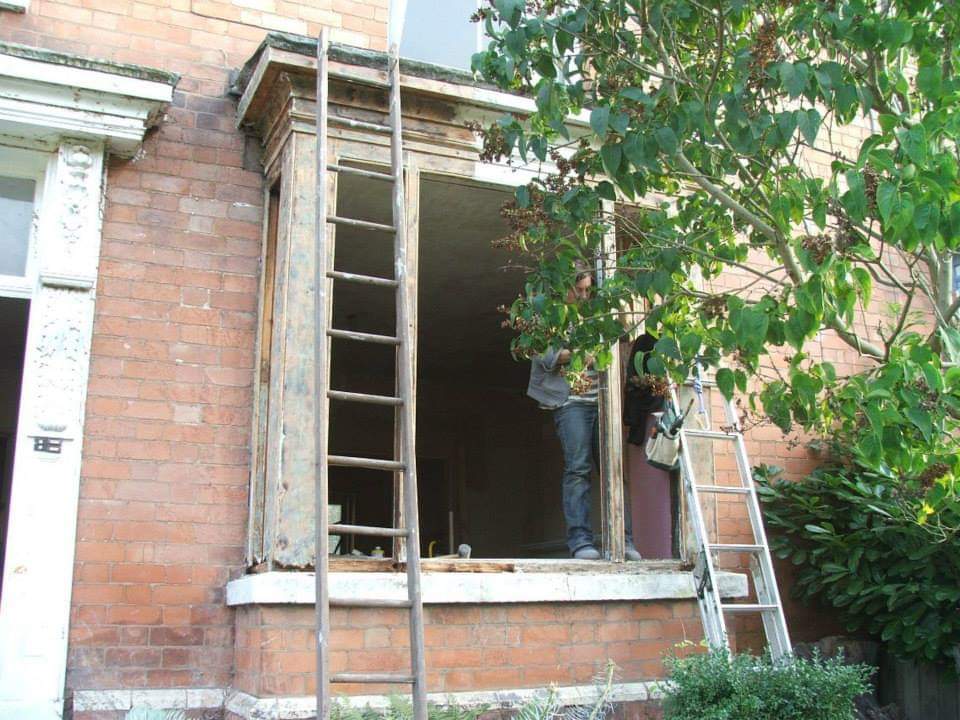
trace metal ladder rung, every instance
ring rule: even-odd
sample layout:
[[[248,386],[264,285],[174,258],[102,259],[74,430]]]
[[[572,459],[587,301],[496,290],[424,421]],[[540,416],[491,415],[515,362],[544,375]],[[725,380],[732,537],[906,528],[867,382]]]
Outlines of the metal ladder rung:
[[[399,286],[399,282],[393,279],[338,271],[327,271],[326,276],[333,279],[362,284],[395,288]]]
[[[379,459],[350,456],[328,455],[328,465],[346,467],[357,467],[371,469],[390,471],[402,471],[406,469],[404,463],[393,460],[385,460]]]
[[[391,673],[336,673],[329,676],[330,682],[341,683],[382,683],[411,684],[415,682],[414,675]]]
[[[361,220],[353,218],[349,218],[333,215],[327,216],[327,222],[337,224],[377,231],[390,232],[396,232],[396,226]]]
[[[331,328],[326,331],[329,337],[365,342],[394,345],[400,345],[401,341],[397,337],[374,334],[336,329]]]
[[[379,598],[335,598],[331,597],[328,601],[331,607],[379,608],[392,608],[407,609],[411,607],[412,603],[408,600],[387,599]]]
[[[683,429],[683,434],[690,437],[699,438],[729,440],[735,440],[739,436],[738,433],[732,432],[715,431],[709,430],[699,430],[693,429],[689,430]]]
[[[406,537],[410,534],[406,528],[390,528],[370,526],[330,523],[328,527],[330,534],[344,534],[370,536],[385,537]]]
[[[765,612],[777,611],[780,608],[774,604],[737,604],[733,603],[727,604],[726,603],[721,605],[723,612],[738,613]]]
[[[358,120],[335,115],[328,115],[328,122],[331,124],[339,124],[354,129],[361,129],[375,132],[392,133],[392,128],[388,125]]]
[[[399,406],[403,404],[403,400],[398,397],[370,394],[331,390],[327,392],[328,399],[382,405]]]
[[[334,164],[327,164],[328,171],[350,174],[364,177],[392,182],[395,180],[393,175],[346,166]]]
[[[714,544],[712,543],[708,545],[709,550],[736,552],[759,552],[765,549],[766,546],[754,544]]]
[[[750,488],[729,486],[707,485],[696,485],[696,490],[709,493],[720,493],[739,494],[746,495],[750,493]]]

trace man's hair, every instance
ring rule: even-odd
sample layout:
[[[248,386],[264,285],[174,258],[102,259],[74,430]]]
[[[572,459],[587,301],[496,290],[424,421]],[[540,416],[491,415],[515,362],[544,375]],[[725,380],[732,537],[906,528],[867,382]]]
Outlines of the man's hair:
[[[575,276],[574,281],[577,282],[588,276],[592,277],[595,271],[594,267],[586,261],[578,258],[579,259],[574,260],[574,264]]]

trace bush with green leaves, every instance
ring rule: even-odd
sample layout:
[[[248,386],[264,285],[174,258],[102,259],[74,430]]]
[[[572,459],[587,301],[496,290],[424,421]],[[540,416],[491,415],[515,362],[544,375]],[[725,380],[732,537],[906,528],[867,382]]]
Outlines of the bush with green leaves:
[[[835,608],[848,631],[867,633],[885,642],[888,649],[901,658],[942,663],[952,662],[954,649],[960,642],[960,541],[957,534],[960,518],[956,501],[941,502],[937,510],[929,509],[918,523],[915,509],[938,479],[905,477],[850,466],[821,467],[803,481],[791,482],[776,478],[776,469],[759,467],[757,474],[767,525],[773,530],[772,541],[775,553],[798,566],[792,591],[804,600],[817,599]]]
[[[611,360],[610,348],[623,333],[622,323],[640,322],[659,339],[648,369],[684,380],[696,361],[717,367],[716,382],[723,395],[750,394],[751,406],[781,427],[839,436],[870,467],[910,476],[932,463],[954,464],[960,392],[933,356],[960,362],[960,306],[951,284],[954,253],[960,252],[960,15],[953,0],[825,1],[713,0],[489,0],[478,13],[490,43],[472,62],[482,79],[531,96],[536,108],[505,116],[481,130],[485,158],[522,158],[545,170],[519,189],[506,213],[513,232],[504,245],[518,250],[530,271],[522,294],[509,308],[516,356],[524,357],[563,345],[575,351],[567,372],[583,373],[589,356],[601,371]],[[865,372],[849,378],[822,356],[820,333],[843,342]],[[571,298],[567,291],[576,268],[582,261],[599,263],[603,283],[589,299]],[[896,434],[925,444],[902,463],[897,455]],[[880,376],[901,389],[886,398],[866,388]],[[621,249],[613,254],[602,247],[614,229]],[[957,490],[945,482],[945,496],[929,498],[933,507]],[[579,112],[590,120],[586,126],[567,122]],[[644,317],[625,308],[648,308]],[[839,137],[858,138],[849,148]]]
[[[854,699],[869,689],[867,681],[873,669],[863,665],[845,665],[841,659],[820,660],[789,659],[775,662],[768,656],[760,657],[716,651],[667,661],[668,679],[663,685],[664,699],[664,720],[854,720]]]

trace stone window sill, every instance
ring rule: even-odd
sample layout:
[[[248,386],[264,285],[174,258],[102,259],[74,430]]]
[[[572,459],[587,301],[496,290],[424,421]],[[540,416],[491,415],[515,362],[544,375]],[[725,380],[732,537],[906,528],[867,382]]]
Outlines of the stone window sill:
[[[0,11],[5,10],[22,13],[26,12],[29,6],[29,0],[0,0]]]
[[[422,596],[424,604],[448,604],[680,600],[695,599],[693,574],[676,563],[647,562],[624,564],[584,562],[587,567],[572,569],[569,561],[558,563],[563,569],[550,570],[549,561],[516,561],[513,572],[470,573],[466,572],[423,572],[422,577]],[[314,574],[310,572],[271,572],[246,575],[229,582],[226,587],[226,601],[229,606],[260,604],[311,605],[314,601]],[[406,599],[406,575],[398,572],[330,572],[330,595],[339,598],[363,598]],[[718,578],[723,598],[747,597],[748,587],[746,574],[721,572]]]

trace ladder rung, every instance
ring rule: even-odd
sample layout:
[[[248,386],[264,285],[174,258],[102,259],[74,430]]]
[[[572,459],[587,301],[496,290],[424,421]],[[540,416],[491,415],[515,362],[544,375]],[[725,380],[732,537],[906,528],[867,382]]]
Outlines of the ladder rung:
[[[767,612],[778,610],[778,606],[774,604],[721,604],[722,611],[736,613]]]
[[[755,544],[709,544],[708,548],[712,551],[747,552],[758,552],[764,550],[764,546]]]
[[[328,455],[328,463],[333,466],[352,467],[358,467],[370,469],[397,471],[404,471],[405,465],[399,461],[349,456]]]
[[[364,177],[392,182],[394,179],[393,175],[353,167],[334,164],[328,164],[326,168],[330,171],[361,176]]]
[[[398,397],[330,390],[327,394],[330,399],[363,403],[398,406],[403,404],[402,399]]]
[[[352,119],[332,114],[327,116],[329,124],[339,124],[354,129],[359,129],[385,133],[392,133],[392,128],[388,125]]]
[[[734,440],[738,437],[738,433],[707,430],[688,430],[684,429],[683,434],[687,437],[729,440]]]
[[[367,342],[383,344],[400,345],[400,339],[396,337],[359,332],[336,329],[328,329],[327,334],[331,337],[352,340],[362,342]]]
[[[325,274],[330,278],[344,281],[370,285],[396,288],[400,283],[395,279],[387,278],[337,271],[329,271]]]
[[[331,223],[344,225],[377,231],[392,232],[396,230],[395,226],[356,219],[332,215],[327,217],[327,221]]]
[[[407,674],[385,673],[336,673],[329,676],[330,682],[341,683],[383,683],[412,684],[414,681],[414,676]]]
[[[359,598],[355,599],[347,598],[330,598],[328,602],[331,607],[381,608],[410,608],[412,603],[408,600],[385,599],[379,598]]]
[[[707,485],[699,485],[695,487],[699,491],[713,493],[747,494],[751,493],[749,488],[729,486]]]
[[[328,529],[330,534],[345,534],[371,536],[386,537],[406,537],[408,534],[408,530],[403,528],[389,528],[359,525],[337,524],[328,524]]]

